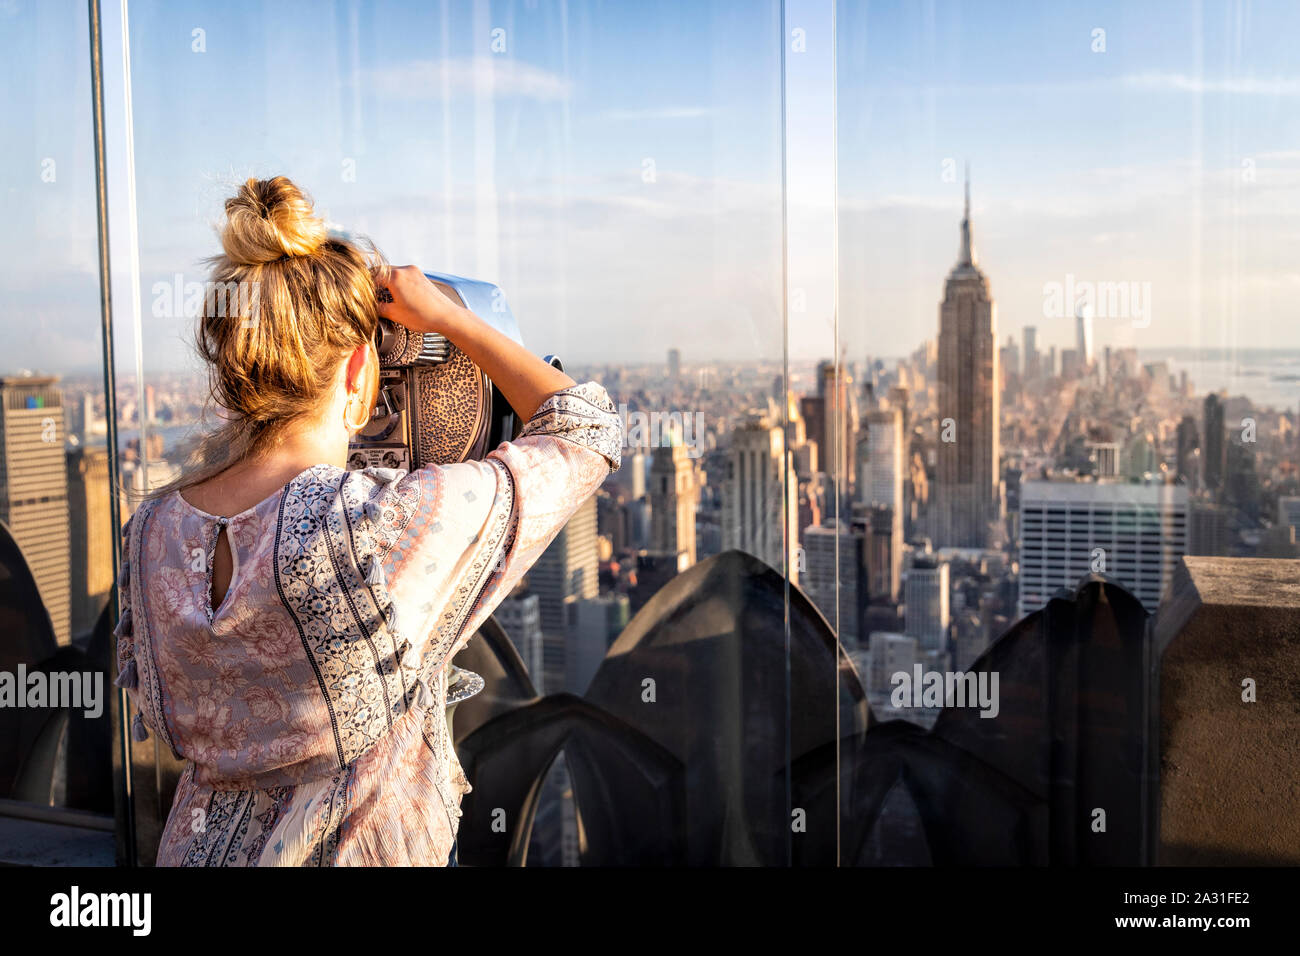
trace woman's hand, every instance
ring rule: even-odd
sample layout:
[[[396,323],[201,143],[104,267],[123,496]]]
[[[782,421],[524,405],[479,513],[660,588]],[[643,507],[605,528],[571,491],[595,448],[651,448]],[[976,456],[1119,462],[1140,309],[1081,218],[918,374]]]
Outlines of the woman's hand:
[[[415,331],[446,334],[465,310],[450,299],[414,265],[391,267],[386,284],[377,284],[379,315]]]
[[[389,278],[382,284],[377,283],[380,315],[415,331],[443,334],[487,375],[500,390],[514,411],[527,422],[545,399],[557,391],[575,385],[573,379],[528,351],[521,345],[446,296],[414,265],[391,268]]]

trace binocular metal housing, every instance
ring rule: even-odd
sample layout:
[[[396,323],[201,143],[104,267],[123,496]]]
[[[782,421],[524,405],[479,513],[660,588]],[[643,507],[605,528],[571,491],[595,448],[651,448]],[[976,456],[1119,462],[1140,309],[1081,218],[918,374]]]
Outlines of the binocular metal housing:
[[[514,438],[523,424],[488,376],[446,337],[435,333],[418,333],[381,317],[375,343],[380,365],[379,395],[369,421],[349,445],[349,469],[380,468],[409,471],[428,465],[480,459],[502,442]],[[441,292],[522,345],[518,326],[501,289],[492,283],[440,273],[424,273]],[[557,368],[563,368],[558,356],[548,355],[545,360]]]

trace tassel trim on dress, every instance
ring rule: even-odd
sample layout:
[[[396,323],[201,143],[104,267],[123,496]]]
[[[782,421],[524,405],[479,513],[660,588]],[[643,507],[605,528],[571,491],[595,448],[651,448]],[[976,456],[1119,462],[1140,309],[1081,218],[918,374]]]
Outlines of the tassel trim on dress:
[[[397,645],[397,650],[400,663],[404,667],[417,670],[421,663],[419,655],[416,648],[408,641],[403,640]]]
[[[132,738],[137,742],[143,742],[148,739],[149,734],[140,714],[136,713],[132,722]]]
[[[122,613],[113,632],[114,637],[119,639],[131,631],[131,625],[132,617],[129,605]]]
[[[363,470],[368,475],[374,478],[381,483],[386,485],[390,485],[398,481],[404,476],[405,472],[401,470],[376,466],[369,466]]]
[[[115,686],[125,689],[138,689],[138,674],[136,662],[131,658],[121,669],[115,682]]]

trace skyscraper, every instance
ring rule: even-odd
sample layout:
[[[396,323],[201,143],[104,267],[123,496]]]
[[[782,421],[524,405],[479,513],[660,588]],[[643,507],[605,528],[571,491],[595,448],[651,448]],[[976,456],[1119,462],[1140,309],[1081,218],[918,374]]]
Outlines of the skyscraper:
[[[50,618],[57,641],[63,646],[70,642],[70,555],[67,474],[62,396],[55,377],[0,377],[0,516],[23,551]]]
[[[1085,447],[1093,466],[1093,476],[1100,478],[1112,478],[1120,475],[1123,450],[1118,442],[1086,442]]]
[[[873,506],[868,514],[869,530],[867,545],[868,588],[867,601],[896,602],[899,596],[903,535],[903,520],[899,509],[885,506]]]
[[[1018,385],[1020,376],[1020,350],[1014,336],[1008,335],[1006,341],[999,354],[1000,370],[1002,377],[1002,384],[1004,388],[1013,390]]]
[[[636,500],[646,495],[646,453],[640,448],[631,448],[624,453],[621,468],[612,475],[606,484],[621,488],[629,500]]]
[[[1131,479],[1142,480],[1148,475],[1156,473],[1159,468],[1159,455],[1154,436],[1149,432],[1136,431],[1132,434],[1124,445],[1122,456],[1122,473]]]
[[[540,600],[536,593],[513,593],[499,604],[494,616],[509,638],[522,659],[532,681],[539,692],[543,692],[544,658],[544,639],[541,623]]]
[[[830,518],[823,524],[805,529],[806,569],[803,588],[847,645],[854,646],[865,639],[861,627],[867,596],[866,540],[862,531]],[[835,608],[838,595],[838,616]]]
[[[738,426],[733,433],[726,480],[723,487],[722,530],[724,549],[737,549],[757,557],[780,572],[788,554],[791,581],[798,581],[798,563],[794,558],[798,540],[797,525],[798,504],[791,473],[791,494],[786,496],[784,487],[787,468],[793,471],[793,459],[785,450],[783,431],[760,415],[753,415]]]
[[[893,690],[892,676],[896,673],[912,674],[913,668],[919,657],[916,638],[901,634],[880,631],[871,633],[869,642],[870,668],[867,678],[869,693],[884,695]]]
[[[820,448],[821,467],[831,480],[841,503],[845,503],[854,485],[854,454],[855,436],[859,425],[857,398],[851,373],[848,369],[829,361],[822,361],[818,369],[819,395],[822,400],[821,409],[824,419],[821,430],[822,441]]]
[[[904,476],[904,435],[901,409],[890,408],[885,410],[872,412],[867,415],[866,460],[862,462],[857,493],[858,500],[867,505],[885,505],[901,512]]]
[[[799,417],[804,424],[804,443],[816,449],[814,456],[817,460],[817,470],[827,471],[833,466],[827,463],[825,426],[826,412],[826,401],[821,395],[805,395],[799,397]]]
[[[903,520],[906,504],[904,494],[906,463],[902,410],[896,406],[868,414],[866,425],[866,458],[860,470],[858,499],[869,508],[869,532],[867,540],[868,599],[894,601],[898,598],[904,529]]]
[[[1214,496],[1220,495],[1223,491],[1227,467],[1227,447],[1225,429],[1225,411],[1223,401],[1217,394],[1211,393],[1204,399],[1204,437],[1202,445],[1203,455],[1203,476],[1205,488]]]
[[[684,571],[696,563],[695,521],[697,498],[694,469],[686,447],[677,443],[655,449],[652,461],[649,492],[650,498],[651,537],[650,550],[659,554],[675,556],[678,571]]]
[[[599,568],[597,537],[597,503],[594,494],[582,504],[537,561],[528,576],[531,592],[539,597],[540,624],[543,632],[543,680],[546,694],[562,688],[566,672],[565,659],[573,605],[579,600],[595,598],[599,590],[598,574]]]
[[[1207,502],[1196,501],[1192,503],[1189,518],[1189,525],[1187,554],[1199,556],[1224,556],[1230,554],[1230,544],[1231,540],[1228,511],[1224,506]]]
[[[909,388],[902,386],[894,386],[889,389],[888,400],[889,406],[899,410],[901,417],[901,425],[905,441],[903,456],[905,463],[909,457],[906,442],[907,438],[911,433],[912,424],[910,414],[911,397]]]
[[[944,561],[920,556],[906,573],[905,594],[905,633],[917,639],[920,650],[935,652],[946,651],[950,618],[950,594],[949,565]]]
[[[103,434],[104,429],[98,427],[98,421],[95,414],[95,396],[89,391],[81,396],[81,409],[80,436],[83,445],[87,444],[92,436],[98,434]]]
[[[1155,611],[1180,559],[1187,552],[1189,525],[1189,494],[1185,486],[1151,483],[1145,484],[1062,481],[1029,481],[1021,484],[1021,553],[1019,587],[1020,616],[1041,608],[1058,588],[1073,589],[1084,575],[1095,571],[1112,575],[1136,596],[1151,613]]]
[[[667,358],[668,374],[670,379],[675,381],[680,377],[681,367],[681,357],[680,352],[677,348],[668,349]]]
[[[793,456],[796,472],[801,482],[809,481],[821,468],[819,456],[819,447],[815,441],[810,440],[802,410],[803,403],[791,392],[787,392],[785,397],[787,417],[786,430],[790,450]]]
[[[995,308],[984,273],[978,268],[971,232],[969,180],[967,176],[965,206],[958,261],[949,274],[941,307],[938,350],[939,416],[938,466],[934,502],[938,512],[935,530],[936,544],[941,547],[988,547],[993,525],[1001,518],[1000,471],[1000,381]]]
[[[1081,370],[1085,370],[1093,364],[1093,338],[1092,319],[1086,308],[1081,307],[1076,310],[1076,344],[1077,360]]]
[[[1035,326],[1025,326],[1023,330],[1023,379],[1027,382],[1035,381],[1040,376],[1040,359],[1037,347],[1037,331]]]
[[[573,608],[572,634],[567,651],[565,690],[576,695],[584,695],[610,646],[626,626],[630,618],[630,604],[627,595],[614,593],[577,601]]]
[[[1199,449],[1199,435],[1195,420],[1191,415],[1185,415],[1179,423],[1176,433],[1176,459],[1177,477],[1183,483],[1195,488],[1199,481],[1196,453]]]
[[[113,584],[112,527],[108,454],[105,446],[83,447],[68,450],[67,459],[70,555],[70,632],[73,637],[91,631],[108,601]]]

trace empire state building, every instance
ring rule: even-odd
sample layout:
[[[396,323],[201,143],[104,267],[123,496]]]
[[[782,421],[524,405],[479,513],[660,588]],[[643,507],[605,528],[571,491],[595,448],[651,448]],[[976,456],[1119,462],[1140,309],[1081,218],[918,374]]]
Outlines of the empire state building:
[[[967,175],[959,257],[948,276],[940,312],[938,355],[939,440],[937,444],[937,480],[934,492],[935,518],[934,536],[937,547],[990,548],[1002,511],[999,427],[1000,418],[999,369],[995,307],[985,274],[978,268],[971,232],[969,179]]]

